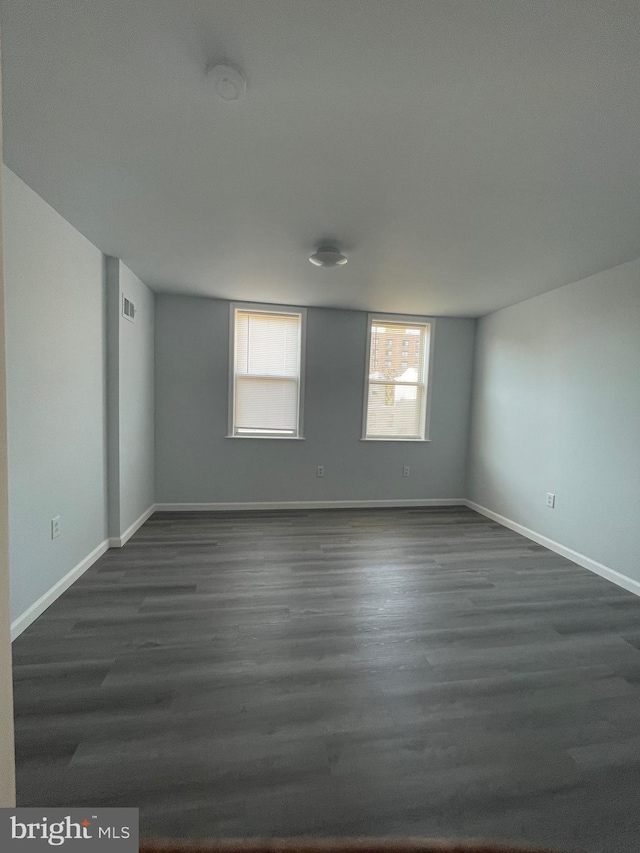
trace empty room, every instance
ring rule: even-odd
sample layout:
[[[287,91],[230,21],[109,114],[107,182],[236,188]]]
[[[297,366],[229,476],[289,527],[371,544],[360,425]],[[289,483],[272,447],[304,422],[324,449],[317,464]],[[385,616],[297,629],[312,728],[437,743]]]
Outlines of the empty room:
[[[0,409],[0,806],[54,813],[123,808],[139,810],[140,841],[239,850],[225,839],[327,839],[326,852],[369,837],[374,850],[480,850],[516,845],[572,853],[638,853],[640,843],[640,3],[615,0],[0,0],[3,136]]]

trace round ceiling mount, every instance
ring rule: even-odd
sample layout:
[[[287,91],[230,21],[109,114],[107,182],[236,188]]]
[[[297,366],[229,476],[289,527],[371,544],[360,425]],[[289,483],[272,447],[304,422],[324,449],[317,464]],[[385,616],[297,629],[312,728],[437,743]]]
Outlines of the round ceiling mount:
[[[211,79],[214,89],[221,99],[228,101],[239,101],[243,99],[246,93],[246,80],[242,72],[232,66],[225,64],[218,64],[209,68],[206,75]]]
[[[329,268],[345,265],[348,260],[338,249],[332,246],[320,246],[318,250],[309,257],[310,262],[315,265],[320,267]]]

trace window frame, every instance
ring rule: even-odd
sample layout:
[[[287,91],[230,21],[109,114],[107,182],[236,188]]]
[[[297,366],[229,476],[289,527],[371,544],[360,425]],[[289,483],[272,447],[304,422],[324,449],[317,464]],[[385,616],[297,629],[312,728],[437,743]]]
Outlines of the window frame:
[[[304,403],[305,381],[306,347],[306,331],[307,309],[303,307],[265,303],[236,302],[229,302],[229,347],[228,370],[228,421],[226,438],[245,439],[304,440]],[[239,310],[270,315],[292,315],[300,317],[300,343],[297,412],[297,431],[295,435],[282,435],[262,433],[235,434],[235,344],[236,314]]]
[[[435,318],[416,315],[401,315],[378,313],[368,313],[367,320],[366,357],[365,364],[362,409],[362,430],[361,441],[374,442],[430,442],[430,427],[435,336]],[[375,323],[382,325],[388,324],[429,326],[429,342],[423,354],[426,364],[424,374],[423,387],[424,405],[421,412],[421,429],[422,437],[407,437],[391,436],[387,437],[367,436],[367,424],[369,389],[369,373],[371,356],[372,328]]]

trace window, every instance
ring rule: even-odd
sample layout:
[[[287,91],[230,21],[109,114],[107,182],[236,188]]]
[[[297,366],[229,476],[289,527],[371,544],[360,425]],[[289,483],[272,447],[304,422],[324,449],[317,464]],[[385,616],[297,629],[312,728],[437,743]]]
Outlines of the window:
[[[388,347],[393,345],[393,339],[387,339],[386,343]]]
[[[229,436],[235,437],[300,438],[302,433],[302,398],[303,356],[306,313],[304,309],[279,308],[279,310],[240,303],[231,305],[231,347],[232,359],[230,381],[230,417]]]
[[[364,439],[373,440],[423,440],[427,439],[428,415],[429,370],[433,340],[433,321],[410,317],[404,318],[369,315],[370,337],[368,359],[368,373],[365,386]],[[396,338],[413,337],[416,345],[415,366],[408,367],[406,360],[400,363],[387,361],[383,370],[378,369],[374,357],[376,340],[385,338],[392,333]]]

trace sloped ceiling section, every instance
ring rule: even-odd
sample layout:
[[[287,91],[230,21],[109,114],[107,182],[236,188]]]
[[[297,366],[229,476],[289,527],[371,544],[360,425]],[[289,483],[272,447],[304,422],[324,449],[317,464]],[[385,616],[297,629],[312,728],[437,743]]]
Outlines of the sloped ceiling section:
[[[103,251],[117,256],[155,290],[241,299],[429,314],[480,315],[640,256],[640,3],[593,0],[460,0],[127,0],[1,0],[6,164]],[[238,65],[247,77],[247,96],[240,104],[220,101],[204,73],[208,64],[223,61]],[[349,257],[348,266],[332,271],[313,268],[306,259],[322,238],[334,238]]]

